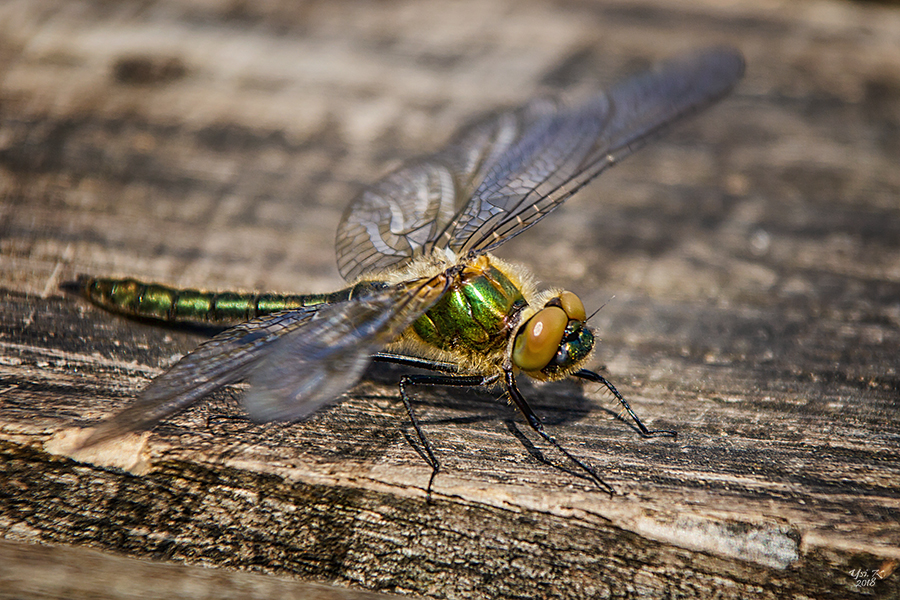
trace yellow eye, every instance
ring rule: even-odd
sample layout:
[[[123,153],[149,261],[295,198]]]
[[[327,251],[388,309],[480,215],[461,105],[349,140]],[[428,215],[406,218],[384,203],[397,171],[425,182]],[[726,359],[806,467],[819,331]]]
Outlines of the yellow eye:
[[[577,295],[571,292],[565,291],[560,294],[559,298],[563,309],[570,319],[578,320],[582,322],[586,320],[586,312],[582,302]]]
[[[547,307],[540,311],[526,323],[516,336],[512,358],[514,365],[525,371],[537,371],[546,367],[557,352],[569,319],[563,309],[556,307]]]

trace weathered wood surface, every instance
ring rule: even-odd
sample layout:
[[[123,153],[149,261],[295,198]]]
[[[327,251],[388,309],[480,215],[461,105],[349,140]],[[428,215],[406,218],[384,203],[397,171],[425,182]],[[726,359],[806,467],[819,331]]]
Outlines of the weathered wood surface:
[[[174,598],[196,598],[248,600],[274,600],[282,598],[301,598],[308,600],[398,600],[398,596],[295,581],[288,578],[224,569],[215,569],[122,557],[74,546],[27,545],[0,540],[0,598],[90,598],[94,600],[121,600],[125,598],[140,600],[170,600]]]
[[[358,588],[439,598],[636,597],[888,597],[900,594],[900,574],[856,580],[857,570],[889,572],[900,558],[900,168],[900,11],[887,7],[839,2],[782,3],[521,1],[260,3],[151,1],[138,4],[20,1],[0,4],[0,533],[28,556],[30,543],[93,549],[134,557],[261,572]],[[687,47],[730,42],[745,52],[749,72],[733,97],[615,168],[499,254],[528,264],[541,281],[575,290],[594,308],[611,299],[593,321],[603,340],[595,358],[651,427],[678,429],[678,440],[644,440],[619,419],[615,405],[595,387],[560,384],[524,389],[552,432],[575,454],[595,465],[619,494],[611,498],[579,479],[493,392],[417,389],[417,411],[444,465],[429,502],[423,491],[430,471],[404,436],[410,433],[394,388],[400,371],[377,365],[345,401],[304,423],[257,425],[246,420],[233,389],[161,425],[150,436],[120,443],[117,456],[72,457],[67,454],[78,431],[125,404],[152,376],[203,339],[194,333],[156,328],[109,315],[59,291],[58,284],[81,274],[124,275],[194,287],[325,291],[339,286],[331,244],[340,213],[356,190],[405,157],[435,149],[472,114],[550,90],[589,90]],[[100,569],[94,584],[109,590],[108,570]]]

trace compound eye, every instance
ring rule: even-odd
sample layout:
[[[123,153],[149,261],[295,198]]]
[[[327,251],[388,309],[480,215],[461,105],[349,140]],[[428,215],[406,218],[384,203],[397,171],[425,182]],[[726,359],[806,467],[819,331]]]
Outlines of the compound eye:
[[[584,322],[586,319],[586,312],[583,303],[577,295],[571,292],[565,291],[560,294],[559,298],[563,309],[570,319]]]
[[[542,309],[529,320],[518,333],[514,344],[512,360],[515,366],[525,371],[539,371],[549,364],[556,354],[563,337],[569,318],[564,310],[555,306]]]

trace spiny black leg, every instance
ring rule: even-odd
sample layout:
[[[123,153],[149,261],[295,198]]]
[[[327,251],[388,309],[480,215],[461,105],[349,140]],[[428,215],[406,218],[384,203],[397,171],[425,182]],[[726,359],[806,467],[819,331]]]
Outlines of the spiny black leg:
[[[571,454],[544,430],[543,424],[528,404],[517,387],[512,370],[506,370],[505,375],[507,390],[513,401],[523,414],[531,427],[544,439],[560,451],[563,455],[580,468],[601,488],[611,495],[615,494],[614,489],[599,477],[593,468]]]
[[[426,375],[409,375],[401,377],[399,385],[401,397],[417,435],[427,455],[426,461],[433,470],[427,486],[426,495],[430,497],[433,482],[440,469],[440,464],[434,453],[432,446],[422,430],[414,414],[411,401],[406,390],[406,385],[430,385],[453,386],[478,386],[486,384],[486,378],[479,376]]]
[[[440,464],[434,453],[431,443],[424,434],[413,411],[412,405],[405,388],[407,384],[415,383],[408,376],[403,376],[400,381],[399,386],[401,398],[403,402],[411,422],[421,443],[425,453],[423,457],[432,469],[426,490],[426,496],[430,498],[433,482],[440,469]]]
[[[574,372],[574,376],[590,381],[603,384],[617,399],[637,425],[641,433],[645,437],[655,437],[660,436],[677,437],[677,432],[669,430],[650,430],[644,425],[634,412],[626,400],[608,380],[599,374],[585,369]]]
[[[458,372],[456,364],[443,362],[412,356],[387,352],[378,352],[372,355],[372,360],[379,362],[386,362],[411,367],[449,374],[454,374]]]
[[[465,386],[476,386],[489,385],[499,380],[499,374],[487,377],[454,375],[457,371],[456,365],[422,358],[387,352],[379,352],[373,355],[373,361],[386,362],[444,373],[448,375],[412,375],[401,378],[400,385],[401,396],[411,421],[427,455],[426,460],[432,468],[432,474],[428,484],[427,492],[430,496],[433,481],[439,470],[440,466],[430,443],[425,436],[414,414],[410,398],[406,391],[406,386],[411,384]],[[593,468],[572,455],[544,430],[543,425],[522,396],[516,385],[512,371],[505,372],[508,393],[525,417],[531,428],[589,476],[600,487],[611,495],[615,493],[612,487],[600,478]],[[622,396],[606,382],[618,397]],[[585,370],[587,374],[600,376]]]
[[[432,469],[432,473],[428,483],[426,494],[430,497],[433,482],[440,469],[440,464],[429,441],[422,430],[412,408],[411,400],[406,391],[406,385],[437,385],[460,386],[476,386],[487,385],[496,381],[497,377],[468,376],[454,375],[457,371],[457,365],[418,357],[386,352],[378,352],[373,355],[373,360],[429,370],[447,374],[445,375],[408,375],[401,378],[399,385],[402,400],[419,439],[426,453],[423,457]]]

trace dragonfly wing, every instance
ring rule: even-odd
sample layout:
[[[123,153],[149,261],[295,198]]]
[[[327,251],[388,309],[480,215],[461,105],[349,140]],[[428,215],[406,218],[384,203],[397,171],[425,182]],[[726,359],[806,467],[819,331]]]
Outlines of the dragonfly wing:
[[[430,280],[405,283],[345,302],[334,304],[322,309],[308,325],[279,339],[268,356],[249,376],[250,388],[244,398],[244,406],[253,418],[260,421],[303,419],[325,405],[333,402],[359,379],[371,359],[371,355],[387,343],[393,340],[440,297],[446,288],[444,275],[440,275]]]
[[[304,326],[326,305],[316,305],[269,315],[248,321],[216,335],[182,358],[167,371],[153,380],[138,396],[133,403],[98,426],[84,445],[92,445],[130,432],[149,429],[162,420],[188,407],[204,396],[221,387],[244,379],[253,368],[270,353],[276,340]]]
[[[339,272],[348,281],[355,280],[360,274],[405,263],[418,254],[439,228],[450,222],[457,210],[456,203],[458,192],[455,177],[447,166],[435,161],[419,160],[391,173],[362,192],[349,206],[342,219],[337,232],[336,251]]]
[[[549,100],[536,100],[517,110],[492,113],[460,129],[446,148],[434,154],[413,160],[362,191],[345,211],[337,232],[336,251],[339,271],[346,280],[352,281],[364,273],[405,264],[420,254],[431,251],[437,241],[468,203],[477,186],[523,134],[556,110],[556,104]]]
[[[441,234],[439,244],[460,253],[470,250],[489,250],[529,228],[607,168],[641,147],[668,125],[709,105],[729,92],[743,74],[744,64],[741,54],[735,49],[723,47],[703,50],[663,63],[654,69],[626,80],[606,93],[595,96],[583,104],[544,114],[523,131],[513,145],[492,165],[467,204]]]
[[[148,429],[220,387],[246,379],[250,380],[251,388],[243,403],[256,420],[296,420],[307,416],[351,387],[358,379],[369,360],[369,355],[399,334],[443,294],[444,279],[439,276],[430,281],[400,284],[343,302],[320,305],[282,312],[252,320],[227,330],[204,343],[150,383],[130,406],[98,426],[84,445],[89,446],[129,432]]]
[[[580,105],[568,107],[546,99],[535,100],[518,109],[491,114],[461,130],[445,149],[407,164],[363,191],[349,206],[338,229],[336,245],[339,271],[349,281],[369,271],[400,265],[436,247],[447,247],[460,254],[470,250],[488,250],[529,228],[609,166],[633,152],[668,125],[724,96],[742,76],[744,64],[739,51],[729,48],[712,48],[674,59],[649,72],[634,77]]]

